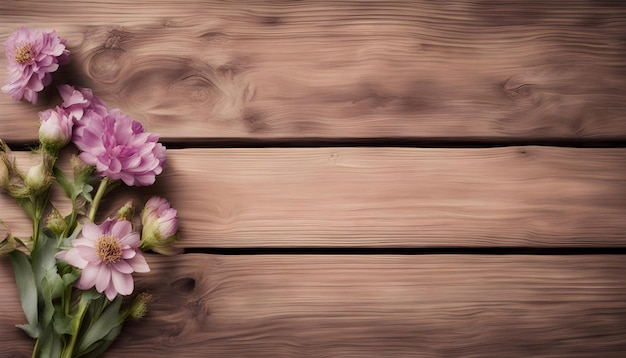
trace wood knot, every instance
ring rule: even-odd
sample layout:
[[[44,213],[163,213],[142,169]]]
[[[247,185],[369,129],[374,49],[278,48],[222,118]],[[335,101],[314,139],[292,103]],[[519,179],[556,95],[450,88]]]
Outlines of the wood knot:
[[[220,91],[208,75],[200,74],[189,74],[178,81],[177,85],[185,89],[189,99],[193,100],[195,102],[208,102]]]
[[[280,23],[280,19],[279,17],[271,16],[264,16],[261,21],[263,24],[270,25],[277,25]]]
[[[130,38],[130,34],[128,32],[120,30],[114,30],[109,31],[105,39],[103,47],[104,49],[113,50],[119,50],[124,51],[124,45],[128,40]]]
[[[188,277],[186,278],[182,278],[175,281],[170,284],[176,289],[184,293],[191,293],[195,288],[196,284],[196,280],[192,278]]]
[[[242,120],[245,125],[251,133],[261,132],[267,129],[267,125],[265,122],[261,113],[248,110],[246,110],[242,116]]]
[[[91,57],[87,63],[87,73],[89,77],[93,78],[106,83],[113,83],[117,81],[121,70],[120,61],[121,53],[118,51],[102,50],[97,52]]]
[[[511,99],[515,101],[528,102],[535,102],[537,98],[537,89],[535,83],[529,83],[525,81],[517,76],[513,76],[506,81],[502,86],[504,93]]]

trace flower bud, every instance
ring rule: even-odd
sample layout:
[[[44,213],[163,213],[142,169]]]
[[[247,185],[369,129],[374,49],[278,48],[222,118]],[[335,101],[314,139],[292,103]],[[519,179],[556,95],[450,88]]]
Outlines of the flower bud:
[[[10,176],[8,167],[3,159],[0,159],[0,189],[2,189],[6,188],[9,184],[9,180]]]
[[[177,210],[170,207],[170,203],[166,199],[155,196],[147,201],[141,216],[142,227],[141,250],[151,250],[166,255],[171,255],[175,254],[179,251],[175,249],[170,245],[177,239],[178,221]]]
[[[15,162],[15,158],[11,154],[9,147],[0,139],[0,181],[0,189],[9,193],[13,197],[17,199],[28,197],[30,194],[30,190],[24,185],[24,176],[18,169]],[[7,172],[3,172],[5,168]]]
[[[30,168],[25,178],[24,183],[26,187],[30,192],[35,193],[40,193],[47,189],[50,186],[52,178],[46,169],[45,161],[41,163]]]
[[[59,236],[65,231],[67,227],[67,223],[63,217],[57,209],[53,207],[47,219],[47,224],[48,228],[58,236]]]
[[[0,256],[2,256],[11,252],[15,250],[16,248],[16,244],[15,240],[12,235],[9,232],[1,242],[0,240]]]
[[[128,201],[125,205],[120,208],[116,214],[116,218],[119,220],[123,220],[132,221],[132,218],[134,213],[134,209],[132,200]]]
[[[131,305],[129,309],[128,313],[130,317],[136,320],[143,318],[146,314],[148,310],[148,305],[152,299],[152,295],[146,292],[142,292],[136,296]]]
[[[0,219],[0,237],[4,237],[0,242],[0,256],[8,253],[16,249],[16,242],[11,232],[9,227]]]
[[[86,164],[80,159],[78,155],[71,155],[70,161],[74,177],[76,182],[80,182],[81,181],[86,182],[95,168]]]
[[[13,161],[10,156],[10,150],[6,144],[0,139],[0,189],[9,189],[11,184],[11,178],[16,176],[16,169]]]
[[[72,119],[62,108],[57,106],[55,109],[49,109],[39,113],[40,120],[41,124],[39,130],[39,139],[45,149],[49,149],[51,151],[56,151],[69,143],[72,135],[72,129],[73,123]]]

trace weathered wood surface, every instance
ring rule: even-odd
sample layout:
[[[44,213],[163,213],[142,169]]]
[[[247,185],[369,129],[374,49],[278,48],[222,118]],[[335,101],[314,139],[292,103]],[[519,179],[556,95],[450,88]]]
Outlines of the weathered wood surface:
[[[203,149],[170,150],[166,169],[155,186],[142,190],[122,190],[103,210],[111,215],[129,199],[134,198],[139,206],[152,194],[165,195],[179,211],[182,226],[179,247],[379,247],[600,246],[626,246],[626,149],[531,147],[507,147],[479,149],[368,148],[295,148]],[[15,209],[2,214],[6,222],[14,224],[14,234],[30,233],[29,221]],[[10,207],[12,199],[2,195],[0,205]],[[24,163],[28,156],[23,154],[18,156]]]
[[[61,72],[72,74],[69,80],[90,87],[113,107],[118,107],[168,139],[197,140],[232,138],[381,138],[397,137],[467,139],[626,138],[626,93],[626,7],[622,1],[435,1],[390,1],[380,2],[334,1],[172,1],[128,2],[119,0],[94,2],[21,0],[0,2],[0,39],[4,40],[15,27],[25,25],[53,29],[69,40],[73,63]],[[33,139],[37,123],[36,108],[26,104],[17,105],[6,96],[0,96],[0,137],[18,141]],[[0,60],[3,78],[6,60]]]
[[[475,357],[539,356],[546,357],[622,357],[626,347],[626,267],[621,256],[493,256],[441,255],[407,256],[245,256],[185,255],[168,259],[149,257],[152,272],[138,276],[138,288],[148,289],[155,297],[148,315],[143,321],[129,324],[107,357],[136,356],[165,357],[405,357],[409,356],[440,357],[462,356]],[[12,324],[24,321],[14,289],[0,290],[2,323],[0,327],[0,357],[29,357],[29,348]],[[0,286],[11,288],[7,262],[3,259],[0,274]]]
[[[54,29],[68,40],[72,62],[58,73],[57,79],[92,88],[97,95],[178,146],[259,143],[275,140],[304,145],[330,140],[378,139],[387,144],[398,138],[455,145],[473,142],[481,144],[557,143],[592,140],[599,145],[626,138],[626,4],[621,1],[312,1],[186,1],[155,0],[147,2],[7,0],[0,2],[0,42],[18,25]],[[479,356],[623,357],[626,351],[626,263],[624,255],[415,255],[240,255],[187,254],[168,258],[149,256],[153,272],[138,276],[137,286],[151,291],[155,299],[144,321],[129,324],[107,357],[130,356],[173,357]],[[181,228],[180,248],[272,248],[343,247],[407,248],[416,247],[597,247],[626,247],[626,148],[509,147],[499,148],[215,148],[170,150],[167,168],[155,187],[132,192],[123,189],[103,207],[110,213],[130,197],[140,203],[153,194],[165,195],[180,212]],[[29,357],[33,342],[12,325],[24,322],[9,265],[4,257],[0,261],[0,357]],[[18,145],[36,139],[37,112],[59,102],[50,90],[36,107],[0,96],[0,137]],[[5,195],[0,196],[0,215],[22,236],[30,231],[24,218]],[[4,78],[6,59],[0,57],[0,78]]]

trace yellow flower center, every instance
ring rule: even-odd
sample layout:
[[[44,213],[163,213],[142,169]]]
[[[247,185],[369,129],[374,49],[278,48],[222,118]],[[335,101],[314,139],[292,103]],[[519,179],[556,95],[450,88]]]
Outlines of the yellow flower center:
[[[28,44],[27,44],[16,50],[15,55],[15,59],[19,64],[23,64],[28,62],[32,60],[33,56],[32,49],[32,45]]]
[[[105,235],[100,237],[97,241],[95,246],[97,255],[103,262],[108,263],[114,263],[118,261],[122,258],[122,248],[119,242],[118,238],[112,235]]]

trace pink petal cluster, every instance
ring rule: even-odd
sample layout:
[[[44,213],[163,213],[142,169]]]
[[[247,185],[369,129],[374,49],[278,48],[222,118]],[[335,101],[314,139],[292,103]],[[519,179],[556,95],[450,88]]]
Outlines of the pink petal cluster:
[[[165,159],[165,147],[158,142],[159,136],[145,131],[140,123],[121,113],[117,108],[102,116],[95,112],[88,116],[83,116],[75,128],[73,136],[73,142],[82,152],[80,156],[81,160],[89,165],[95,166],[98,173],[104,177],[108,177],[115,180],[120,179],[129,186],[147,186],[153,184],[156,176],[162,172]]]
[[[75,88],[72,86],[65,84],[57,87],[60,94],[63,100],[62,106],[75,123],[81,120],[85,116],[89,116],[93,114],[103,117],[109,112],[105,104],[101,99],[94,95],[91,89],[87,88]]]
[[[154,196],[147,201],[141,215],[142,229],[141,248],[145,250],[151,250],[166,255],[175,254],[177,251],[170,246],[177,239],[178,223],[178,217],[176,209],[170,207],[170,203],[162,197]]]
[[[109,300],[113,300],[117,294],[128,295],[134,291],[134,284],[132,276],[132,272],[149,272],[150,270],[146,261],[138,247],[140,243],[139,234],[132,231],[132,226],[130,222],[125,220],[108,219],[99,226],[89,222],[85,223],[78,237],[72,241],[73,248],[58,253],[57,257],[82,270],[81,276],[77,282],[77,287],[82,290],[87,290],[95,286],[96,290],[100,293],[104,292]]]
[[[54,109],[49,109],[39,113],[40,120],[39,137],[41,143],[46,147],[58,149],[68,144],[72,137],[73,120],[66,112],[63,108],[58,106]]]
[[[68,62],[69,52],[66,48],[66,40],[58,37],[55,31],[48,32],[38,29],[31,29],[20,27],[13,32],[4,44],[8,63],[9,74],[8,79],[9,84],[2,87],[2,91],[8,94],[15,100],[25,99],[33,104],[37,102],[38,93],[52,81],[50,73],[57,70],[59,66]]]

